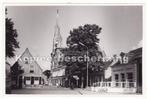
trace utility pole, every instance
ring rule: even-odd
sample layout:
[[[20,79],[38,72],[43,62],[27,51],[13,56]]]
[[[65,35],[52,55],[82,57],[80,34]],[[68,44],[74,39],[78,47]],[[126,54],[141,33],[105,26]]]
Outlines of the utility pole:
[[[87,75],[86,79],[87,78],[86,82],[87,84],[86,84],[88,88],[88,82],[89,79],[88,74],[89,76],[88,72],[89,64],[88,63],[88,59],[86,64],[87,68],[87,72],[86,70],[87,74],[86,77]],[[79,44],[85,47],[86,47],[87,52],[86,50],[86,55],[88,58],[89,54],[88,51],[88,47],[84,44],[80,42],[79,43]]]

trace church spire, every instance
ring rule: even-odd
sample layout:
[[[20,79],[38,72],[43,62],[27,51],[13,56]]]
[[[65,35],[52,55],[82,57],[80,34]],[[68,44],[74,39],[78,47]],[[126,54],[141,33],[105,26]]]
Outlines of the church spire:
[[[57,9],[57,13],[56,20],[57,23],[55,24],[58,24],[59,13],[59,9]]]
[[[57,8],[56,21],[55,30],[54,34],[53,43],[53,50],[57,48],[60,48],[62,44],[62,38],[60,32],[59,21],[58,23],[59,19],[58,21],[59,17],[59,10]]]

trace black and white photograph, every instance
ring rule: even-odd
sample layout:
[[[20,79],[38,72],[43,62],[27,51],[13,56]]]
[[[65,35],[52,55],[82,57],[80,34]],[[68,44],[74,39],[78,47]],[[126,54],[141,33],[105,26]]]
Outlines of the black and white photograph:
[[[36,94],[59,95],[129,95],[142,95],[143,91],[143,75],[142,71],[143,49],[143,6],[141,5],[42,5],[38,6],[30,5],[22,5],[18,6],[12,5],[6,5],[5,8],[5,79],[5,94]]]

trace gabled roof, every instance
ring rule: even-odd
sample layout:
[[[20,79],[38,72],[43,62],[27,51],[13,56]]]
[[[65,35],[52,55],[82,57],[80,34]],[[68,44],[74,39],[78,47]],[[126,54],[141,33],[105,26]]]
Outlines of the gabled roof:
[[[32,58],[33,56],[30,52],[28,48],[25,49],[25,50],[17,60],[12,66],[12,67],[17,63],[20,58],[22,58],[25,53],[28,53]],[[34,60],[34,61],[38,66],[41,70],[42,72],[43,70],[38,63]]]
[[[122,65],[126,65],[134,62],[135,59],[142,58],[142,47],[140,48],[138,48],[134,50],[131,50],[131,51],[127,53],[128,59],[128,63],[124,64],[120,64],[120,61],[118,61],[114,64],[112,66]]]
[[[128,56],[129,58],[129,62],[131,62],[135,60],[135,59],[142,58],[142,47],[131,51],[130,51]]]

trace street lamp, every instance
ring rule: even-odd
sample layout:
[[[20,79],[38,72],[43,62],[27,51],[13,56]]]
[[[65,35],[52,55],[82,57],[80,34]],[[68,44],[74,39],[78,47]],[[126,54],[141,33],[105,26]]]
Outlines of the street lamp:
[[[88,47],[84,44],[80,42],[79,43],[79,44],[85,47],[86,47],[87,52],[86,50],[86,56],[88,57],[89,56],[88,53]],[[88,86],[88,66],[89,68],[88,64],[89,66],[88,61],[87,59],[87,65],[86,63],[87,67],[87,88]]]

